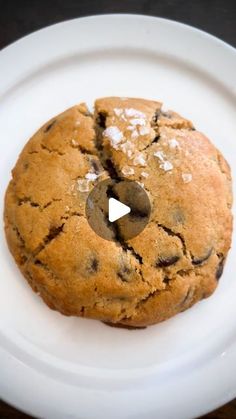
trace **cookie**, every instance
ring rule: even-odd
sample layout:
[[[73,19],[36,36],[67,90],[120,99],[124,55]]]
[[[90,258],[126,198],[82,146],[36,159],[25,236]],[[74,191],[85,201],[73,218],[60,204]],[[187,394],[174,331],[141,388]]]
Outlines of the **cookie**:
[[[96,100],[94,114],[90,113],[85,104],[74,106],[46,123],[27,143],[19,157],[6,193],[4,215],[6,236],[9,248],[18,266],[30,285],[42,298],[49,307],[64,314],[98,319],[107,323],[130,327],[142,327],[162,321],[190,307],[198,301],[211,295],[218,284],[230,246],[232,230],[231,206],[232,202],[230,168],[221,154],[203,134],[195,130],[191,122],[172,111],[164,112],[159,102],[140,99],[111,97]],[[104,179],[127,180],[139,182],[148,194],[152,209],[148,224],[138,236],[125,240],[120,229],[113,238],[113,231],[107,228],[112,240],[105,240],[92,230],[86,218],[86,200],[92,188]]]

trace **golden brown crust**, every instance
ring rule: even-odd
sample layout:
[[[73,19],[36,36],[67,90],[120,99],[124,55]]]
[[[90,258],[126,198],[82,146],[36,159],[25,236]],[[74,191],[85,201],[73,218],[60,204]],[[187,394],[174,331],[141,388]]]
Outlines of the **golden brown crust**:
[[[95,101],[95,115],[90,114],[84,104],[73,107],[49,121],[26,144],[16,164],[6,193],[4,214],[6,235],[10,250],[23,274],[33,289],[38,292],[49,307],[67,315],[83,316],[131,327],[142,327],[162,321],[186,309],[202,298],[208,297],[215,290],[231,242],[232,218],[230,210],[232,203],[230,168],[221,154],[204,135],[194,130],[192,123],[173,112],[161,112],[161,103],[142,99],[105,98]],[[97,182],[111,176],[143,182],[152,204],[152,212],[150,222],[140,235],[124,243],[121,236],[112,241],[106,241],[92,231],[85,217],[85,204],[88,193]],[[87,173],[95,173],[97,178],[92,181],[87,179]]]

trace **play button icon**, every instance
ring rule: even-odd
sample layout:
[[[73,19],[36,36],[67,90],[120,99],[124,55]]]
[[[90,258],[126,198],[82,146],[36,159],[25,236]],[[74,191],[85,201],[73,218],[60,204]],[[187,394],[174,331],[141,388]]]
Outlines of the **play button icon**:
[[[114,198],[109,198],[108,209],[108,218],[110,222],[113,222],[119,219],[129,213],[130,213],[131,209],[126,205]]]
[[[107,179],[98,183],[92,190],[88,196],[86,203],[86,216],[89,224],[96,234],[107,240],[124,241],[131,239],[139,234],[145,227],[148,223],[151,211],[151,205],[147,193],[139,183],[134,181]]]

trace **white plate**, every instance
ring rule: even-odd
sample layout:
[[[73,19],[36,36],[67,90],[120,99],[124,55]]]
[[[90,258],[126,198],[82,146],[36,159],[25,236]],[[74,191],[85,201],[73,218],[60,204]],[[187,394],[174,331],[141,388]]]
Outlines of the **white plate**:
[[[96,321],[65,317],[48,309],[23,280],[7,249],[1,220],[0,260],[0,396],[9,402],[39,417],[53,418],[109,419],[123,418],[136,419],[169,418],[182,419],[201,415],[236,396],[236,292],[235,269],[236,250],[235,241],[229,256],[223,277],[217,290],[212,297],[199,303],[189,310],[161,324],[138,331],[121,330],[108,327]],[[235,177],[236,135],[235,107],[236,103],[236,52],[232,47],[205,33],[179,23],[151,17],[126,15],[106,15],[73,20],[50,27],[26,37],[0,52],[0,86],[1,104],[0,108],[1,146],[1,214],[4,192],[10,177],[10,172],[22,147],[34,131],[49,118],[81,100],[91,103],[96,97],[109,95],[136,96],[163,100],[165,105],[192,119],[199,130],[207,134],[222,151],[230,163]]]

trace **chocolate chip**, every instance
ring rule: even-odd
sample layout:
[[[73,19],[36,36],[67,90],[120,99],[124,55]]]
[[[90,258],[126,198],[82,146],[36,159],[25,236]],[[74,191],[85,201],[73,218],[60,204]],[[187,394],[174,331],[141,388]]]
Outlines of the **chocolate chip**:
[[[49,124],[47,126],[44,131],[44,133],[47,133],[53,126],[56,122],[56,119],[54,120]]]
[[[197,258],[193,257],[192,260],[192,264],[195,265],[200,265],[207,260],[208,260],[212,253],[212,249],[213,251],[212,247],[206,254],[206,255],[200,258]]]
[[[156,267],[167,267],[172,265],[176,263],[180,258],[180,257],[176,255],[174,256],[165,257],[161,257],[157,260],[156,265]]]
[[[128,267],[124,265],[117,273],[117,276],[124,282],[128,282],[130,280],[130,276],[132,272],[132,270]]]
[[[217,268],[215,276],[216,276],[216,279],[218,282],[223,273],[225,259],[223,257],[219,264]]]
[[[94,258],[91,258],[87,266],[87,271],[91,274],[93,274],[97,272],[99,267],[99,262],[97,258],[96,257],[92,257]]]
[[[42,266],[43,265],[41,261],[38,259],[37,258],[34,262],[35,265]]]
[[[170,283],[170,278],[166,276],[165,275],[163,282],[167,285]]]

